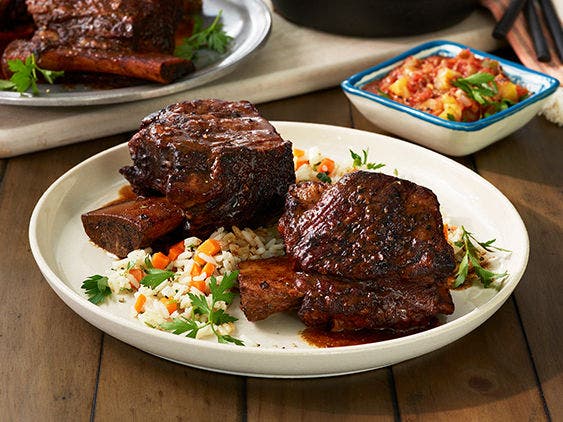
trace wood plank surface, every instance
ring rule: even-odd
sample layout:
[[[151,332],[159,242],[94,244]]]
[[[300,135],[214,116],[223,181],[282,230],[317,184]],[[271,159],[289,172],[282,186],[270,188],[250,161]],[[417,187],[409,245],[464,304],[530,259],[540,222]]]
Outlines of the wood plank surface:
[[[60,150],[28,155],[9,160],[0,187],[0,236],[2,246],[0,256],[1,279],[4,287],[0,289],[0,372],[0,419],[11,421],[35,420],[40,414],[41,420],[86,420],[90,414],[92,399],[96,386],[101,333],[76,315],[55,295],[35,265],[28,243],[28,222],[35,204],[43,192],[56,178],[78,162],[86,158],[94,148],[74,146]]]
[[[109,336],[104,334],[103,351],[94,416],[96,421],[156,421],[160,420],[175,421],[237,421],[243,419],[244,404],[244,377],[220,374],[191,368],[164,360],[141,351]]]
[[[272,380],[252,378],[247,381],[247,401],[248,421],[277,421],[281,422],[316,421],[328,422],[333,421],[394,421],[392,382],[389,369],[381,369],[365,373],[340,377],[303,380]]]
[[[456,342],[430,354],[393,366],[393,370],[401,418],[405,421],[473,421],[477,420],[520,421],[540,421],[546,419],[540,394],[537,387],[532,365],[514,307],[513,303],[510,299],[494,316],[474,331]]]
[[[535,118],[529,124],[498,144],[496,149],[488,149],[477,155],[476,161],[480,174],[499,188],[508,197],[518,210],[528,230],[530,241],[530,256],[527,270],[515,292],[516,301],[549,412],[553,420],[563,420],[563,311],[563,296],[561,292],[561,275],[563,228],[563,130],[541,118]]]

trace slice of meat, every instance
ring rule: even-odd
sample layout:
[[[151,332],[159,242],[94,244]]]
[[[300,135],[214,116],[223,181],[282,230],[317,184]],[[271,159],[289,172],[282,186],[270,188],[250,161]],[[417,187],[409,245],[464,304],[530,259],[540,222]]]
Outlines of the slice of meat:
[[[169,203],[165,198],[140,198],[138,199],[110,205],[81,215],[82,222],[86,233],[94,243],[119,257],[125,257],[130,251],[149,246],[158,239],[169,233],[181,225],[184,220],[183,210]]]
[[[239,274],[238,278],[241,303],[241,308],[249,321],[263,320],[272,314],[298,308],[305,293],[298,290],[296,284],[296,274],[292,271],[290,260],[286,257],[247,261],[239,263]]]
[[[240,264],[239,283],[241,308],[249,321],[262,320],[275,313],[298,308],[298,315],[305,325],[335,331],[366,329],[388,329],[404,331],[425,327],[432,323],[438,314],[452,314],[454,306],[445,281],[437,281],[431,277],[424,277],[418,280],[394,278],[386,278],[364,282],[341,279],[318,274],[308,274],[293,270],[291,259],[286,257],[244,262]]]
[[[375,172],[356,171],[346,175],[329,188],[324,187],[318,200],[313,206],[300,191],[311,192],[311,184],[299,184],[291,190],[286,203],[286,209],[279,222],[279,229],[285,241],[287,253],[294,258],[298,269],[309,272],[367,281],[388,277],[397,278],[416,278],[430,276],[441,279],[450,275],[455,266],[453,251],[445,239],[438,200],[432,191],[409,181]]]
[[[132,78],[147,80],[163,84],[171,82],[179,77],[188,73],[195,69],[192,62],[171,55],[156,53],[129,53],[101,50],[89,53],[73,48],[64,48],[60,47],[50,49],[40,54],[37,62],[40,67],[52,70],[62,70],[68,72],[93,72],[125,76]],[[35,52],[35,45],[32,41],[16,40],[9,44],[4,53],[1,64],[3,73],[10,74],[8,61],[17,59],[24,60]]]
[[[390,329],[398,331],[405,331],[428,326],[438,314],[452,314],[454,306],[445,282],[437,282],[431,277],[425,277],[415,280],[410,279],[386,278],[368,282],[346,281],[327,276],[298,273],[298,289],[307,289],[298,313],[300,319],[309,327],[325,328],[334,331],[369,329]]]
[[[172,54],[174,49],[174,33],[183,12],[183,0],[146,0],[141,3],[137,0],[106,1],[102,0],[27,0],[28,10],[32,15],[38,28],[33,40],[40,51],[60,47],[68,47],[80,49],[111,50],[134,52],[155,52]]]
[[[50,70],[63,70],[69,72],[92,72],[116,75],[162,83],[168,83],[194,70],[193,62],[173,56],[175,44],[175,32],[184,12],[184,0],[148,0],[141,2],[137,0],[106,1],[102,0],[27,0],[27,7],[37,27],[30,41],[16,40],[7,46],[2,58],[2,72],[7,77],[11,75],[7,60],[24,60],[32,54],[39,65]]]
[[[254,106],[247,101],[231,102],[216,100],[197,100],[172,105],[144,119],[139,130],[128,142],[133,164],[120,170],[138,194],[146,196],[155,195],[164,195],[173,203],[185,210],[191,232],[197,235],[204,234],[219,226],[243,225],[269,215],[281,213],[286,192],[295,179],[291,143],[282,139],[270,123],[260,115]]]

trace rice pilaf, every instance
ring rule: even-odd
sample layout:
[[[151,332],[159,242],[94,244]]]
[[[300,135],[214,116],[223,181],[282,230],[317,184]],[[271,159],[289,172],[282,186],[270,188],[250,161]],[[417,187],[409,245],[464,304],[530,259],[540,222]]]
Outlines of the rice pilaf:
[[[126,258],[113,262],[107,274],[108,284],[114,298],[123,303],[126,297],[133,295],[134,303],[132,310],[133,316],[152,328],[162,329],[162,325],[172,320],[182,317],[195,321],[199,328],[194,338],[212,337],[215,331],[223,336],[232,334],[235,329],[234,322],[228,322],[215,326],[209,323],[207,316],[194,312],[193,295],[204,296],[208,304],[216,310],[227,310],[228,304],[223,301],[212,303],[213,298],[210,289],[210,282],[222,283],[224,277],[238,269],[240,261],[270,258],[284,254],[283,243],[275,227],[252,230],[248,227],[242,230],[233,226],[230,232],[221,228],[212,233],[208,239],[217,242],[220,248],[216,253],[208,254],[197,250],[204,242],[196,237],[190,237],[183,240],[183,251],[156,274],[171,275],[161,282],[151,286],[140,283],[140,274],[144,275],[150,272],[155,255],[150,248],[130,252]],[[212,273],[201,271],[206,268]],[[197,261],[205,263],[202,267]],[[199,266],[200,270],[193,271]]]

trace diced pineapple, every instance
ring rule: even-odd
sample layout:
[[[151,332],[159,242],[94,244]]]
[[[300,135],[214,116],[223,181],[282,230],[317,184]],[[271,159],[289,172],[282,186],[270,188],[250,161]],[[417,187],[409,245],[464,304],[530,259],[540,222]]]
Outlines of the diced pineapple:
[[[451,83],[452,79],[458,79],[462,75],[458,72],[448,68],[442,68],[438,70],[438,71],[436,76],[434,80],[434,84],[435,88],[442,91],[450,89],[452,87]]]
[[[518,101],[518,97],[517,88],[515,84],[509,81],[504,81],[506,82],[499,83],[498,86],[499,93],[501,97],[507,99],[511,101],[516,102]]]
[[[462,108],[456,98],[448,94],[444,94],[441,98],[444,109],[439,115],[439,117],[448,120],[452,120],[452,117],[456,121],[460,121],[462,116]]]
[[[407,83],[408,83],[407,79],[404,77],[399,77],[394,83],[390,85],[388,89],[394,94],[403,98],[409,98],[411,94],[410,93],[408,89]]]

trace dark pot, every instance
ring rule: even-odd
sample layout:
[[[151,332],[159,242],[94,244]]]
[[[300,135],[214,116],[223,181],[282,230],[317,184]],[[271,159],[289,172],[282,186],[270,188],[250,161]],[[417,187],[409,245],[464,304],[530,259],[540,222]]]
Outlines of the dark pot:
[[[272,0],[275,11],[289,20],[297,24],[328,32],[351,36],[374,37],[405,36],[425,33],[434,31],[454,25],[469,15],[476,8],[477,0],[322,0]]]

